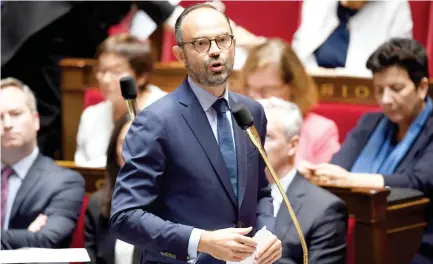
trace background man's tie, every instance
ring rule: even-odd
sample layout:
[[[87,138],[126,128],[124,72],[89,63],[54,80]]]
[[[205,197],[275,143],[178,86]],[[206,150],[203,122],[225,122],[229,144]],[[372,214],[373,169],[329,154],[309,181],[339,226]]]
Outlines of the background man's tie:
[[[13,173],[13,169],[9,167],[4,167],[1,171],[1,201],[0,205],[1,217],[0,222],[0,226],[2,229],[4,224],[6,213],[7,207],[8,187],[8,179]]]

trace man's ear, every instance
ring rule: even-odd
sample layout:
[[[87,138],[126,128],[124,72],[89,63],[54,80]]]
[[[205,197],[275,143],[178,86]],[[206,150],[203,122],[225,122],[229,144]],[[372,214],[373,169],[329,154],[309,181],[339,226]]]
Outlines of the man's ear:
[[[300,136],[297,135],[293,136],[289,143],[291,147],[290,147],[288,151],[288,155],[291,157],[294,157],[296,154],[297,147],[299,143],[299,137]]]
[[[185,67],[186,65],[185,56],[184,52],[180,47],[176,45],[175,47],[174,45],[172,49],[173,53],[179,62],[181,62]]]
[[[36,132],[37,130],[37,133],[40,129],[40,118],[39,113],[35,111],[36,112],[33,112],[34,119],[34,123],[33,125]]]

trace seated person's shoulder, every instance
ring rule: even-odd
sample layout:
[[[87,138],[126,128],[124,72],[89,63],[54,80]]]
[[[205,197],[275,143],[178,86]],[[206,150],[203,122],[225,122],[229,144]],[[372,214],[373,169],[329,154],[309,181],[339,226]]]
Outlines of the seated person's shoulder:
[[[308,138],[312,142],[322,142],[324,137],[338,136],[338,128],[336,123],[332,120],[328,118],[318,114],[314,113],[309,113],[304,119],[302,125],[302,135]]]
[[[303,125],[311,125],[315,127],[321,127],[324,129],[337,129],[337,127],[336,123],[332,120],[324,116],[312,112],[308,114],[307,114],[305,118],[304,119]]]
[[[317,214],[321,214],[326,211],[327,214],[335,212],[335,213],[340,212],[346,212],[347,210],[345,203],[342,199],[337,196],[329,191],[306,180],[308,187],[307,191],[308,199],[315,204],[315,208],[322,208]]]
[[[50,182],[55,183],[55,182],[59,183],[68,182],[77,182],[83,185],[84,187],[84,178],[77,172],[73,170],[66,168],[64,168],[56,164],[52,159],[48,157],[42,156],[40,161],[38,161],[43,163],[43,166],[40,167],[45,171],[43,173],[44,177],[49,177]]]
[[[362,115],[359,119],[357,125],[359,127],[363,128],[366,124],[371,123],[375,123],[379,121],[384,115],[382,112],[376,111],[378,112],[367,112]]]
[[[83,126],[90,127],[94,128],[95,122],[100,123],[102,119],[103,120],[106,120],[105,116],[111,115],[112,111],[111,107],[111,103],[108,101],[104,101],[97,104],[86,107],[83,111],[80,118],[80,129],[83,129]]]
[[[87,107],[83,110],[82,117],[91,117],[101,115],[99,114],[107,112],[110,113],[111,109],[111,105],[109,101],[103,101],[94,105],[91,105]]]

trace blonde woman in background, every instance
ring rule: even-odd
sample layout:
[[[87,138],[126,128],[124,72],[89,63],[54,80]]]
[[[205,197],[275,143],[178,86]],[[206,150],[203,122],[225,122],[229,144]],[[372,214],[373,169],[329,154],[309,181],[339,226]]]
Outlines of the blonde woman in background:
[[[302,64],[290,46],[280,39],[270,39],[263,44],[259,45],[252,49],[249,55],[242,71],[242,87],[246,88],[246,93],[251,97],[257,99],[267,98],[275,96],[288,101],[294,102],[300,109],[303,115],[303,121],[296,159],[296,165],[302,160],[306,160],[312,163],[318,163],[330,161],[334,153],[338,151],[340,147],[338,135],[338,129],[335,123],[331,120],[312,112],[311,111],[318,101],[318,95],[316,86],[313,80],[306,72]]]

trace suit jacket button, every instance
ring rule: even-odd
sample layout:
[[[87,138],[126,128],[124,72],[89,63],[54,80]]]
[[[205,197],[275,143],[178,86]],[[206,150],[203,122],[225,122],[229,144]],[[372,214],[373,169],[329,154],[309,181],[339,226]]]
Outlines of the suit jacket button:
[[[236,227],[239,228],[245,228],[245,224],[243,222],[239,221],[238,220]]]

